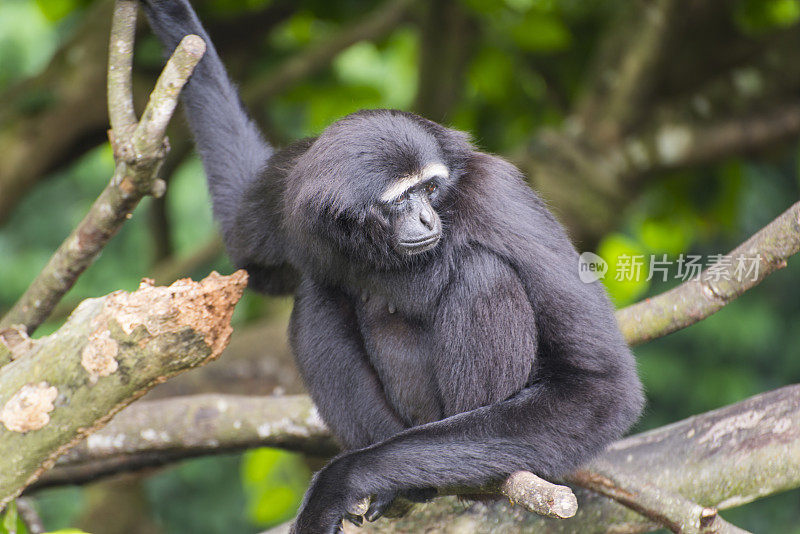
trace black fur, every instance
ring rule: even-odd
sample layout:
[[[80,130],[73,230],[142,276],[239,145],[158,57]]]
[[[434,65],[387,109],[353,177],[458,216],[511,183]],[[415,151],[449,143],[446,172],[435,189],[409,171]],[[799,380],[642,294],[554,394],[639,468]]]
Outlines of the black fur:
[[[480,485],[525,468],[546,477],[557,477],[580,465],[629,428],[639,415],[643,400],[632,354],[620,334],[607,296],[600,283],[584,284],[578,279],[578,256],[565,233],[515,167],[500,158],[475,151],[465,135],[409,113],[387,109],[357,112],[331,125],[316,139],[306,139],[274,154],[245,114],[218,56],[186,0],[150,0],[144,3],[153,29],[169,52],[186,33],[201,34],[210,48],[184,91],[184,102],[206,169],[217,216],[233,261],[249,270],[255,288],[274,293],[296,292],[290,335],[298,365],[321,415],[346,450],[315,476],[297,519],[295,533],[336,533],[347,506],[366,495],[386,496],[433,487]],[[433,162],[445,163],[450,173],[429,200],[442,220],[442,238],[435,248],[415,255],[400,255],[393,245],[391,218],[399,216],[378,199],[391,181]]]

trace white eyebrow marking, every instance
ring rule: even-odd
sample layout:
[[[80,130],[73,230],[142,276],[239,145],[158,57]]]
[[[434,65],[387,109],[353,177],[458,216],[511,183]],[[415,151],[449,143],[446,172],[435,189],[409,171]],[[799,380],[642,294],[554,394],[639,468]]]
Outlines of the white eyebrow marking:
[[[414,174],[401,177],[387,188],[380,197],[381,201],[387,202],[392,201],[417,184],[434,176],[442,176],[447,177],[449,172],[446,166],[440,163],[427,164],[420,172]]]

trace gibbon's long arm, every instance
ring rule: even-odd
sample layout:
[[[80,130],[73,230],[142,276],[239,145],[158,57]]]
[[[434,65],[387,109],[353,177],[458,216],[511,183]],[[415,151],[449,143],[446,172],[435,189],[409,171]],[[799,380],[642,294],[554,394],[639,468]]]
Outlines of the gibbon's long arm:
[[[303,140],[276,153],[270,145],[264,141],[258,128],[248,116],[232,83],[207,33],[187,0],[141,0],[153,31],[162,43],[167,53],[171,53],[185,35],[196,34],[205,40],[207,50],[181,94],[190,127],[205,168],[215,217],[220,224],[227,250],[235,265],[248,270],[251,288],[267,293],[282,294],[294,292],[300,276],[286,260],[286,241],[281,224],[286,165],[309,146],[309,140]]]
[[[183,37],[189,34],[199,35],[205,41],[207,50],[181,94],[192,132],[206,171],[215,214],[235,262],[241,263],[245,261],[234,237],[238,215],[245,192],[259,176],[274,150],[264,141],[258,128],[248,116],[242,105],[237,90],[231,81],[208,35],[187,0],[141,0],[154,33],[163,45],[167,54],[171,53]]]

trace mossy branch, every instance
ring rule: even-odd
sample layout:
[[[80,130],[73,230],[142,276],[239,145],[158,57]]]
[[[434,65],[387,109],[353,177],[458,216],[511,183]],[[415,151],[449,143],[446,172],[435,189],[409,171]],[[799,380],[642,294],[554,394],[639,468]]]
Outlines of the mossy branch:
[[[761,230],[706,270],[695,280],[690,280],[671,290],[617,311],[617,318],[621,329],[628,343],[635,345],[660,337],[695,323],[714,313],[749,289],[757,285],[771,273],[786,266],[788,258],[800,251],[800,202],[798,202]],[[754,266],[752,275],[736,269],[741,264]]]
[[[721,527],[714,510],[731,508],[774,493],[800,486],[800,399],[800,384],[765,393],[735,404],[618,441],[569,481],[609,495],[613,492],[627,506],[580,488],[573,490],[581,506],[573,518],[555,520],[524,513],[502,501],[466,505],[454,498],[443,498],[416,508],[412,515],[397,521],[382,520],[358,532],[417,532],[425,528],[445,533],[466,531],[488,533],[500,531],[599,532],[614,528],[621,532],[644,532],[664,523],[674,525],[686,519],[682,532],[693,532],[692,528]],[[55,469],[42,478],[42,485],[58,485],[95,478],[120,470],[150,467],[194,455],[242,449],[258,445],[277,446],[318,454],[332,452],[332,444],[306,396],[248,397],[233,395],[203,395],[137,403],[64,457]],[[202,413],[203,425],[197,425],[197,416]],[[672,500],[661,504],[659,495]]]
[[[0,509],[54,464],[57,458],[82,439],[108,422],[116,413],[160,382],[179,372],[202,364],[218,356],[226,345],[231,333],[230,318],[247,282],[246,272],[239,271],[226,277],[213,273],[200,283],[182,279],[169,287],[155,287],[145,280],[138,290],[131,293],[119,291],[102,298],[85,300],[73,313],[62,328],[52,335],[16,347],[13,361],[0,368]]]

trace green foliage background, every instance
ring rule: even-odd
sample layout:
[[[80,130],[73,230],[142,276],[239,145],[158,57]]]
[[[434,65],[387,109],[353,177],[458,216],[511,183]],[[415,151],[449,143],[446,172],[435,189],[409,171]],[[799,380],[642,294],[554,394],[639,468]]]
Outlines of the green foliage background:
[[[561,123],[566,105],[549,95],[555,88],[571,101],[580,90],[588,58],[616,2],[597,0],[462,0],[479,25],[474,53],[467,66],[464,89],[448,117],[451,125],[471,132],[478,146],[507,155],[519,149],[539,127]],[[800,285],[796,283],[800,272],[796,260],[758,288],[704,322],[635,350],[650,403],[639,429],[651,428],[743,399],[751,395],[800,380]],[[649,185],[625,214],[625,225],[601,239],[596,251],[614,267],[620,255],[707,254],[726,252],[800,198],[796,147],[757,161],[733,159],[716,166],[677,173]],[[311,473],[302,459],[286,452],[263,449],[240,455],[192,460],[149,477],[144,486],[154,521],[163,533],[255,532],[292,516]],[[411,108],[417,93],[420,37],[416,26],[403,25],[379,43],[358,42],[337,57],[330,68],[289,89],[271,101],[266,113],[268,136],[276,141],[313,135],[344,114],[366,107]],[[24,199],[0,233],[0,311],[11,306],[71,228],[78,222],[112,173],[113,161],[108,144],[92,149],[66,169],[48,178]],[[91,0],[2,0],[0,10],[0,90],[43,69],[57,47],[83,15]],[[251,38],[262,59],[246,67],[265,72],[376,6],[367,0],[299,0],[297,11],[269,31]],[[153,246],[146,219],[147,199],[66,298],[71,302],[120,289],[132,290],[153,262]],[[169,184],[168,209],[176,254],[187,254],[203,243],[214,230],[201,166],[194,156],[184,163]],[[792,491],[723,514],[753,532],[800,533],[800,493]],[[800,5],[796,0],[748,0],[736,2],[731,14],[743,30],[761,35],[798,21]],[[75,526],[86,504],[82,490],[68,488],[37,493],[36,503],[49,529]],[[620,282],[606,276],[605,282],[618,307],[666,290],[677,282]],[[224,20],[270,4],[270,0],[210,0],[196,3],[204,20]],[[153,38],[145,33],[137,45],[137,68],[151,69],[160,64],[160,52]],[[261,298],[250,294],[235,316],[240,325],[269,310]],[[220,256],[214,267],[227,272],[231,266]],[[46,335],[59,325],[53,322],[36,333]]]

